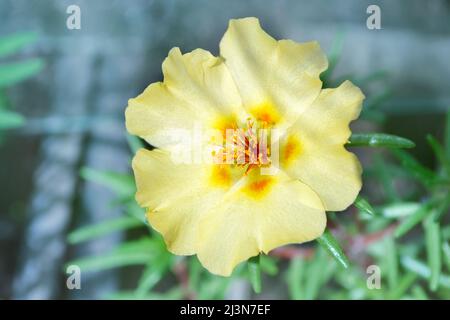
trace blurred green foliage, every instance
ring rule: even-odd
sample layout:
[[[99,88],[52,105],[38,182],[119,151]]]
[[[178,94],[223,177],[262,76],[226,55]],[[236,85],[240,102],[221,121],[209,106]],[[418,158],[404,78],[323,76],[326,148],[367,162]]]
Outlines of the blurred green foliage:
[[[10,61],[9,56],[16,54],[25,47],[36,41],[38,35],[29,32],[25,33],[19,33],[12,35],[0,37],[0,143],[2,140],[5,130],[14,129],[25,125],[25,118],[20,114],[12,110],[12,107],[7,95],[7,89],[35,75],[41,71],[44,65],[43,61],[38,58],[28,59],[17,62]]]

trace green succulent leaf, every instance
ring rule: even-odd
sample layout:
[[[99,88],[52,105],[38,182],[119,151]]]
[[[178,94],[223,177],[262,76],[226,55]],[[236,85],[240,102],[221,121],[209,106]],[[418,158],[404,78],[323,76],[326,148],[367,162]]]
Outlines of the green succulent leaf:
[[[133,177],[127,174],[122,174],[114,172],[98,170],[86,167],[84,167],[80,170],[80,174],[84,179],[89,180],[109,188],[115,192],[121,197],[126,197],[134,194],[135,190],[135,186]]]
[[[355,201],[354,204],[357,208],[364,212],[368,213],[369,215],[373,215],[375,214],[375,210],[374,209],[366,199],[361,196],[358,196]]]
[[[37,34],[33,32],[25,32],[23,33],[18,33],[2,37],[0,37],[0,57],[2,57],[13,54],[19,51],[24,47],[36,41],[37,37]]]
[[[305,293],[304,286],[304,278],[306,271],[306,263],[302,258],[298,257],[294,257],[290,262],[286,277],[287,284],[291,300],[292,299],[299,300],[304,298]]]
[[[75,230],[68,235],[68,239],[69,243],[73,244],[77,244],[86,241],[111,233],[111,232],[123,230],[141,226],[143,225],[142,222],[133,217],[121,217],[113,219],[109,219],[103,222],[97,224],[91,225],[86,226]]]
[[[419,276],[430,281],[432,273],[430,269],[427,265],[416,259],[409,256],[405,256],[401,258],[401,263],[404,268],[408,270],[413,272]],[[446,288],[450,288],[450,276],[442,273],[438,279],[438,285]]]
[[[135,265],[145,265],[152,259],[158,256],[161,250],[158,243],[151,239],[143,238],[142,239],[126,242],[120,245],[111,251],[100,255],[90,256],[71,261],[68,265],[77,265],[84,272],[91,272],[114,268]]]
[[[392,154],[399,160],[404,168],[410,173],[412,177],[414,177],[425,185],[428,186],[436,180],[437,176],[434,172],[421,164],[413,157],[408,153],[402,150],[393,150]]]
[[[248,260],[248,265],[249,279],[253,289],[255,293],[259,294],[260,293],[262,288],[261,273],[260,260],[260,255],[253,257]]]
[[[12,86],[35,75],[40,72],[43,68],[44,64],[41,59],[31,59],[22,62],[18,62],[7,64],[0,65],[0,88]]]
[[[412,229],[412,228],[425,219],[426,216],[430,214],[430,211],[429,204],[425,204],[420,207],[415,213],[407,217],[395,230],[394,234],[396,238],[398,238],[402,236]]]
[[[22,115],[18,114],[18,113],[0,109],[0,130],[4,130],[17,128],[23,126],[25,122],[25,118]]]
[[[441,247],[440,228],[439,223],[434,220],[431,215],[424,223],[425,235],[425,239],[427,251],[428,263],[431,273],[429,281],[430,290],[435,291],[437,288],[439,279],[441,272],[442,261],[441,260]]]
[[[415,143],[408,139],[400,137],[394,135],[379,133],[362,133],[360,134],[352,134],[346,146],[353,147],[359,147],[363,146],[374,147],[402,148],[411,148],[415,147]]]
[[[321,237],[320,236],[317,240],[322,247],[344,268],[348,268],[350,263],[344,252],[336,239],[332,234],[330,231],[326,230]]]

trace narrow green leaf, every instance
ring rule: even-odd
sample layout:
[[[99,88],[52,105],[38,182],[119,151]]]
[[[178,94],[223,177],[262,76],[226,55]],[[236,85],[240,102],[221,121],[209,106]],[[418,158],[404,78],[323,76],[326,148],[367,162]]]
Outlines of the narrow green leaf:
[[[328,61],[329,61],[327,70],[321,74],[321,78],[324,83],[324,87],[328,87],[330,85],[330,81],[334,70],[339,60],[342,50],[344,36],[344,32],[338,32],[335,36],[330,53],[328,55]]]
[[[444,168],[448,175],[449,172],[450,174],[450,159],[446,159],[446,155],[444,149],[437,139],[433,136],[429,134],[426,138],[427,138],[427,141],[432,149],[441,166]]]
[[[324,271],[322,272],[321,283],[324,284],[328,282],[336,273],[337,271],[341,271],[344,270],[340,268],[337,263],[329,263],[326,261],[322,263],[326,264],[325,265]],[[328,253],[324,251],[326,250],[321,250],[327,258],[328,258]],[[316,267],[319,268],[321,267]]]
[[[426,137],[428,143],[432,149],[437,159],[443,164],[445,163],[445,155],[443,147],[441,145],[433,135],[429,134]]]
[[[424,289],[419,285],[416,285],[412,287],[411,292],[413,296],[416,300],[428,300],[428,297]]]
[[[362,133],[360,134],[352,134],[346,146],[353,147],[363,146],[374,147],[402,148],[411,148],[415,147],[415,143],[408,139],[392,135],[380,133]]]
[[[18,62],[14,63],[0,65],[0,88],[9,87],[29,78],[38,73],[43,69],[44,64],[41,59],[31,59],[22,62]]]
[[[17,128],[25,124],[25,118],[21,115],[17,113],[5,110],[0,110],[0,130],[11,129]]]
[[[262,254],[260,254],[260,265],[262,272],[266,273],[273,276],[274,275],[275,275],[278,273],[278,269],[276,260],[273,257]]]
[[[140,296],[134,291],[122,291],[110,293],[105,296],[105,299],[110,300],[138,300],[136,299],[145,300],[178,300],[183,298],[183,292],[181,288],[177,287],[177,288],[172,289],[163,293],[157,293],[153,292]]]
[[[148,292],[150,290],[161,280],[164,274],[163,271],[165,270],[160,270],[156,268],[153,265],[149,264],[147,268],[143,273],[141,279],[139,280],[139,284],[136,290],[136,294],[138,297],[142,297],[146,295]]]
[[[316,299],[319,293],[320,289],[322,285],[322,280],[324,279],[325,269],[324,265],[328,265],[326,260],[327,256],[325,250],[317,249],[314,256],[314,260],[309,263],[306,270],[305,278],[304,295],[304,299],[308,300],[312,300]]]
[[[395,230],[394,234],[396,238],[398,238],[402,236],[412,229],[415,226],[419,223],[430,213],[429,206],[430,205],[426,204],[420,207],[415,213],[407,217]]]
[[[143,226],[142,222],[138,220],[133,217],[118,217],[120,218],[110,219],[100,223],[79,228],[72,232],[68,236],[68,242],[71,244],[75,244],[93,239],[94,238],[99,237],[112,232],[131,228],[136,227]]]
[[[196,256],[193,256],[188,258],[189,281],[189,288],[194,292],[198,292],[201,285],[201,275],[203,268],[198,259]]]
[[[252,285],[254,292],[258,294],[261,292],[262,286],[261,276],[260,259],[259,255],[249,259],[248,262],[249,279]]]
[[[388,298],[392,300],[396,300],[401,298],[410,287],[415,283],[418,276],[415,272],[410,271],[405,274],[400,280],[398,285],[388,294]]]
[[[354,203],[355,206],[362,211],[367,213],[371,215],[373,215],[375,214],[375,210],[373,208],[367,200],[361,196],[357,196],[357,197]]]
[[[135,265],[139,265],[146,264],[151,257],[151,253],[139,252],[116,252],[107,254],[89,257],[82,258],[71,262],[71,264],[79,266],[82,271],[87,272],[93,271],[97,271],[114,268]]]
[[[450,226],[446,226],[441,229],[441,232],[442,238],[447,240],[450,239]]]
[[[149,260],[155,257],[159,252],[154,243],[148,238],[125,243],[119,246],[110,252],[104,254],[86,257],[72,261],[67,265],[77,265],[82,271],[82,272],[97,271],[113,268],[135,265],[147,264]]]
[[[439,278],[441,273],[441,247],[440,228],[438,222],[434,221],[433,217],[429,217],[424,223],[425,235],[425,239],[427,251],[428,264],[431,271],[429,282],[430,289],[433,291],[437,290]]]
[[[344,253],[338,242],[335,238],[330,231],[326,230],[321,237],[320,236],[317,240],[322,247],[344,268],[348,268],[349,264],[349,260],[348,259]]]
[[[376,178],[381,182],[385,196],[389,201],[387,202],[398,202],[401,200],[396,189],[394,185],[394,181],[392,178],[392,174],[389,167],[387,167],[384,159],[378,154],[375,157],[374,164],[376,172],[377,173]]]
[[[6,94],[5,91],[5,89],[0,89],[0,110],[4,110],[8,108],[10,105],[10,100]]]
[[[450,207],[450,197],[446,197],[441,203],[437,205],[436,211],[434,215],[434,220],[437,222],[439,222],[446,213],[448,213],[448,211]]]
[[[145,209],[141,208],[137,203],[136,201],[129,201],[129,202],[125,204],[126,212],[126,213],[135,218],[143,223],[143,224],[148,225],[148,222],[145,216]]]
[[[37,34],[33,32],[25,32],[23,33],[18,33],[6,36],[0,38],[0,55],[1,57],[16,53],[17,52],[24,47],[34,42],[37,38]]]
[[[380,211],[383,217],[390,218],[396,218],[409,216],[417,211],[422,205],[421,203],[415,202],[403,202],[401,203],[397,203],[391,204],[381,207]]]
[[[138,286],[136,290],[136,295],[139,297],[144,297],[164,276],[168,271],[170,267],[171,258],[170,254],[161,254],[161,257],[150,262],[146,267],[139,281]]]
[[[107,187],[116,192],[119,196],[124,197],[133,195],[135,191],[135,186],[133,177],[127,174],[120,174],[115,172],[98,170],[86,167],[80,169],[80,174],[84,179],[92,181],[99,184]]]
[[[408,153],[402,150],[393,150],[392,154],[399,160],[404,168],[409,171],[411,175],[423,183],[423,184],[428,185],[435,180],[437,176],[434,172],[421,164],[414,158]]]
[[[404,268],[408,270],[413,272],[423,278],[426,279],[430,280],[431,274],[431,272],[427,265],[413,258],[408,256],[405,256],[401,258],[401,263]],[[442,274],[441,275],[438,280],[438,284],[443,287],[448,288],[450,288],[450,276]]]
[[[294,257],[290,262],[287,272],[286,277],[287,284],[290,296],[291,299],[296,300],[301,300],[304,298],[303,281],[305,270],[305,264],[303,260],[299,257]]]
[[[450,272],[450,245],[448,241],[443,241],[442,248],[443,256],[443,260],[446,266],[448,272]]]
[[[202,279],[202,284],[199,291],[197,293],[197,297],[199,300],[212,299],[218,299],[223,300],[225,297],[225,292],[230,282],[230,277],[222,277],[210,276],[203,280]]]

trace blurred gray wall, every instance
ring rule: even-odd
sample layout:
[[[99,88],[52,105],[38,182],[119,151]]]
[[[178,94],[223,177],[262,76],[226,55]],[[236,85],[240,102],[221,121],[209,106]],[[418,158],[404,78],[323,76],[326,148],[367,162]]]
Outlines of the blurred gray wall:
[[[218,54],[218,44],[230,18],[253,16],[259,17],[264,28],[278,38],[291,38],[299,41],[318,40],[328,53],[338,32],[344,33],[343,54],[337,69],[337,76],[351,74],[364,76],[378,70],[387,70],[389,74],[386,84],[393,92],[392,98],[384,107],[387,112],[420,113],[441,112],[450,106],[450,2],[443,0],[364,1],[358,0],[329,1],[283,0],[278,1],[244,0],[215,1],[209,0],[174,1],[110,0],[83,1],[66,0],[0,0],[0,36],[32,29],[41,35],[36,45],[24,51],[23,56],[41,56],[47,61],[46,69],[39,76],[16,87],[10,92],[17,108],[30,119],[29,136],[19,135],[6,150],[1,150],[2,158],[11,160],[1,167],[11,172],[11,180],[2,184],[13,184],[10,198],[1,200],[2,212],[9,212],[16,202],[24,203],[25,222],[21,225],[11,224],[10,220],[3,218],[3,224],[9,223],[10,236],[3,243],[14,245],[14,251],[4,249],[0,253],[0,296],[23,298],[50,298],[72,296],[64,287],[62,264],[69,254],[65,239],[68,229],[73,225],[89,223],[120,214],[108,205],[113,197],[107,190],[77,178],[80,164],[107,170],[128,171],[129,155],[124,139],[123,112],[129,98],[137,95],[151,82],[160,79],[162,61],[171,47],[178,46],[185,52],[200,47]],[[98,297],[118,286],[117,275],[113,273],[92,276],[84,285],[81,297]],[[114,246],[121,239],[119,234],[79,249],[70,255],[102,252]],[[66,7],[75,3],[81,7],[81,30],[67,30],[66,25]],[[368,4],[378,4],[381,9],[381,30],[368,30],[366,26]],[[13,159],[32,159],[33,170],[15,170],[20,167]],[[17,147],[32,138],[37,139],[35,152]],[[87,124],[83,122],[84,116],[94,116],[97,120]],[[60,117],[70,116],[74,123],[61,123]],[[29,185],[33,191],[28,195],[20,191]],[[45,123],[32,120],[47,119]]]

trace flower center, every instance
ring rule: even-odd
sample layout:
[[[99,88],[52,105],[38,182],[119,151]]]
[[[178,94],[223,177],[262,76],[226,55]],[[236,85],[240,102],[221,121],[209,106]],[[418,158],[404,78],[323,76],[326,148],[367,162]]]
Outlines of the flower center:
[[[236,129],[225,129],[225,144],[212,152],[214,161],[217,164],[228,164],[243,167],[247,167],[245,174],[247,174],[251,169],[264,166],[270,166],[271,162],[270,157],[270,145],[269,141],[270,137],[270,130],[266,121],[255,121],[249,118],[244,129],[240,128]]]

